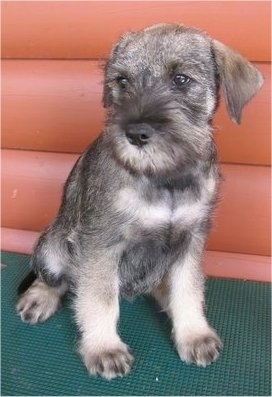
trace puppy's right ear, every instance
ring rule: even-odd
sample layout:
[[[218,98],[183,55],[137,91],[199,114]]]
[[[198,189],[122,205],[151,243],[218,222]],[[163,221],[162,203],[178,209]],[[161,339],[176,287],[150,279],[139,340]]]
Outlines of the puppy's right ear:
[[[263,78],[261,73],[248,61],[238,53],[216,40],[213,40],[212,45],[218,73],[220,78],[220,83],[222,87],[224,96],[229,114],[233,122],[240,123],[242,110],[244,106],[256,93],[261,87],[263,83]]]
[[[116,61],[118,57],[121,52],[125,51],[125,48],[130,41],[132,41],[133,38],[135,34],[134,32],[128,32],[126,33],[120,37],[119,41],[113,46],[109,57],[105,64],[104,71],[103,98],[102,96],[103,106],[106,108],[110,107],[113,103],[112,99],[112,89],[110,86],[111,77],[110,74],[111,65],[116,62]]]

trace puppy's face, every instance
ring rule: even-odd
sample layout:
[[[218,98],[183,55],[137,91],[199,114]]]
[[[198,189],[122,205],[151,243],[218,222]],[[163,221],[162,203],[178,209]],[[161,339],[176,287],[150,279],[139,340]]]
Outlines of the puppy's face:
[[[222,48],[217,49],[217,44],[204,34],[194,29],[176,25],[156,25],[136,33],[129,33],[123,36],[119,42],[113,49],[111,56],[106,66],[104,94],[104,104],[109,110],[109,117],[108,130],[114,152],[118,160],[135,171],[153,173],[157,174],[173,170],[178,166],[195,163],[200,159],[204,159],[208,156],[211,139],[210,123],[217,101],[217,91],[220,78],[220,72],[227,66],[224,57],[230,61],[231,55],[227,55]],[[255,70],[247,61],[239,57],[241,75],[247,77],[248,72],[244,73],[243,68]],[[244,93],[239,93],[238,98],[242,97]],[[247,102],[247,97],[241,101]]]

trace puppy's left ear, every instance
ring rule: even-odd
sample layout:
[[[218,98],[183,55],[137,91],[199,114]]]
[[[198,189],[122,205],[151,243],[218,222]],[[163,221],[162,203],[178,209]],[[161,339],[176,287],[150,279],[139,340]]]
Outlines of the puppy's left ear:
[[[261,87],[263,83],[263,78],[261,73],[248,61],[242,56],[240,54],[229,48],[220,42],[213,40],[212,45],[218,72],[228,112],[233,122],[240,123],[242,110],[245,105],[256,93]]]

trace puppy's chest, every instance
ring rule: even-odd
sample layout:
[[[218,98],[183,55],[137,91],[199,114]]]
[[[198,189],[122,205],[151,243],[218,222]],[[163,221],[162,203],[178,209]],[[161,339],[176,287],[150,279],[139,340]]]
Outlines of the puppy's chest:
[[[127,235],[133,231],[134,235],[138,232],[148,231],[149,235],[152,235],[152,230],[155,234],[162,229],[167,233],[168,228],[177,231],[182,229],[189,228],[196,222],[202,218],[205,205],[201,200],[194,200],[186,193],[174,193],[167,190],[156,192],[152,195],[147,196],[144,191],[128,188],[124,188],[119,192],[116,204],[116,209],[118,213],[123,219],[123,226]]]
[[[202,203],[190,201],[188,197],[162,190],[148,196],[143,192],[127,188],[120,191],[116,205],[117,212],[120,217],[121,232],[125,241],[124,249],[119,263],[120,289],[122,295],[130,297],[150,291],[162,278],[179,256],[186,251],[190,242],[191,235],[190,230],[195,223],[201,218],[202,210]]]

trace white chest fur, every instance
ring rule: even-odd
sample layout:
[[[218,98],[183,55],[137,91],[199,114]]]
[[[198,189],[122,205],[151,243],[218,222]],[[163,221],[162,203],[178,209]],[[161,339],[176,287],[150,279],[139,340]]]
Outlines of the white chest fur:
[[[124,188],[119,192],[116,206],[118,211],[125,214],[132,221],[137,221],[145,227],[155,227],[158,225],[168,223],[171,217],[171,208],[168,203],[164,200],[159,200],[155,202],[150,202],[141,197],[141,195],[136,190],[129,188]]]
[[[116,208],[118,212],[125,214],[129,221],[138,223],[145,228],[154,228],[168,224],[185,227],[196,222],[204,217],[209,209],[209,201],[214,190],[214,185],[209,181],[198,200],[192,200],[187,201],[182,199],[173,201],[169,195],[169,197],[165,196],[164,197],[149,201],[142,196],[141,192],[131,188],[125,188],[120,191],[116,202]]]

